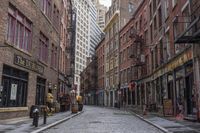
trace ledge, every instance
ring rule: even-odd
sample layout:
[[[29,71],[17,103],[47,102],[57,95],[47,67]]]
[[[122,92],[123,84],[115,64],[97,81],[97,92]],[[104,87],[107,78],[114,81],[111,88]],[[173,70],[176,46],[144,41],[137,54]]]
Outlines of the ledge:
[[[7,108],[0,108],[0,113],[11,112],[15,112],[28,111],[28,107],[9,107]]]

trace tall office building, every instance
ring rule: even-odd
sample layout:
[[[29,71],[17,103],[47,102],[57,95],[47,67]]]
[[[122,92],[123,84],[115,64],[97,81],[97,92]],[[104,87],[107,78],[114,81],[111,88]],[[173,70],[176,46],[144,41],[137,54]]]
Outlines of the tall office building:
[[[105,26],[105,16],[107,9],[107,7],[101,4],[100,4],[99,0],[91,0],[95,6],[97,10],[97,22],[100,28],[103,30]]]
[[[101,29],[97,23],[97,10],[94,4],[90,1],[88,2],[90,2],[89,15],[90,16],[89,21],[89,57],[92,57],[95,53],[95,47],[97,46],[101,39],[101,37],[103,33]]]
[[[76,10],[76,39],[75,44],[76,42],[75,51],[75,66],[74,83],[76,87],[78,95],[79,93],[80,95],[80,74],[86,66],[87,58],[88,57],[92,56],[95,50],[94,49],[95,47],[98,43],[100,39],[101,31],[97,24],[96,23],[97,14],[95,6],[94,6],[90,0],[73,0],[73,5]]]

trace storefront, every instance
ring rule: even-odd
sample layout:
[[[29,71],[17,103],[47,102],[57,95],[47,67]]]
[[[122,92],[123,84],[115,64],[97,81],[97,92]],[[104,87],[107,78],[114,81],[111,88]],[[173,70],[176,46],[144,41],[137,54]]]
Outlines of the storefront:
[[[9,66],[7,65],[3,65],[2,85],[2,87],[0,91],[1,96],[0,103],[0,107],[24,107],[27,105],[27,101],[28,81],[28,72],[23,71]]]
[[[193,85],[194,81],[193,80],[193,64],[192,60],[193,58],[191,49],[188,49],[182,53],[163,66],[152,75],[152,88],[156,88],[156,92],[152,91],[152,97],[156,99],[151,99],[152,101],[156,101],[157,106],[159,105],[163,106],[164,115],[173,115],[175,116],[181,113],[182,114],[186,117],[192,117],[196,116],[197,111],[196,106],[196,98],[195,91]]]
[[[196,93],[193,85],[194,84],[193,73],[193,65],[194,64],[190,63],[186,65],[185,68],[185,91],[184,95],[185,93],[186,108],[185,112],[186,112],[185,114],[189,117],[194,117],[198,116],[196,115],[197,113],[196,98],[197,100],[196,96],[197,98],[197,91]]]

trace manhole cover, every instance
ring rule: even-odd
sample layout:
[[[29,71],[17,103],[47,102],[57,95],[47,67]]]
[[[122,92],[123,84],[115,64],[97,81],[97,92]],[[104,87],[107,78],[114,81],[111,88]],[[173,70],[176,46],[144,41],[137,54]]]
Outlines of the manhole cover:
[[[180,126],[165,126],[165,128],[183,128]]]
[[[88,123],[92,124],[94,124],[103,123],[101,121],[92,121]]]
[[[126,113],[112,113],[115,115],[130,115],[132,114]]]

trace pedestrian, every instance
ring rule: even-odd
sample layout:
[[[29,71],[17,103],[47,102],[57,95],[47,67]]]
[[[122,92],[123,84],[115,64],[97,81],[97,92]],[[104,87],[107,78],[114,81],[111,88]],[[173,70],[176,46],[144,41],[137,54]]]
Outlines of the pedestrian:
[[[126,98],[124,94],[123,97],[123,101],[122,99],[123,105],[124,110],[125,109],[126,103]]]
[[[49,110],[49,114],[47,115],[52,115],[52,111],[53,101],[53,97],[52,92],[49,88],[47,96],[47,105]]]

